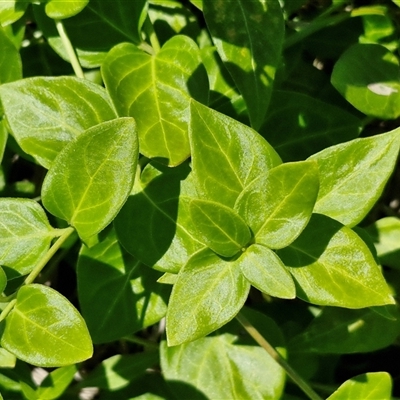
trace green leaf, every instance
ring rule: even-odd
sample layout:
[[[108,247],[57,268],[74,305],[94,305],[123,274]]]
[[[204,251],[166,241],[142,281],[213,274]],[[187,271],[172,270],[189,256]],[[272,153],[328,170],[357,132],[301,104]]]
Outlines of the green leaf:
[[[12,354],[6,350],[2,348],[0,348],[0,368],[14,368],[16,364],[16,359],[15,355]]]
[[[394,312],[394,321],[386,318],[367,308],[359,310],[352,310],[340,308],[326,307],[322,311],[307,328],[306,330],[292,340],[289,344],[291,352],[335,353],[340,354],[370,352],[387,347],[394,343],[400,332],[400,314],[397,308]]]
[[[116,355],[106,359],[99,364],[80,384],[80,387],[96,387],[101,389],[105,389],[109,391],[115,391],[127,386],[132,381],[144,373],[149,368],[158,362],[159,357],[158,352],[147,352],[143,353],[138,353],[131,355]]]
[[[53,238],[58,235],[57,231],[50,226],[46,215],[43,209],[36,201],[27,199],[7,198],[0,198],[0,215],[2,216],[0,224],[0,264],[6,272],[9,279],[28,274],[37,264],[41,258],[45,255],[49,248]],[[1,284],[4,277],[1,273]]]
[[[96,245],[90,248],[83,246],[80,252],[77,268],[78,294],[81,310],[94,343],[101,343],[115,341],[133,332],[138,331],[159,321],[166,314],[166,303],[170,289],[168,286],[159,284],[157,280],[161,274],[148,268],[128,254],[122,249],[116,238],[115,232],[111,230],[106,238]]]
[[[83,10],[88,4],[90,0],[75,0],[71,1],[59,0],[47,0],[45,7],[45,11],[48,16],[53,19],[62,19],[69,18],[77,14]]]
[[[93,352],[92,343],[84,321],[79,313],[66,298],[52,288],[37,284],[23,286],[19,289],[15,306],[11,313],[6,317],[4,330],[1,339],[1,346],[15,355],[20,359],[33,365],[45,367],[60,367],[80,362],[91,357]],[[14,332],[19,332],[18,336]]]
[[[22,64],[18,49],[14,46],[13,42],[9,39],[4,30],[0,26],[0,46],[1,50],[0,57],[0,85],[5,83],[14,81],[22,78]],[[1,5],[0,7],[0,13],[1,11]]]
[[[391,400],[392,398],[391,394],[392,390],[392,383],[390,374],[386,372],[373,372],[359,375],[343,383],[327,400],[352,400],[356,399],[375,400],[377,399],[382,400]]]
[[[346,50],[335,64],[332,74],[331,79],[332,84],[342,95],[349,102],[356,108],[367,115],[383,119],[394,119],[400,116],[400,84],[398,76],[399,66],[399,61],[394,54],[381,45],[373,44],[356,44]]]
[[[291,299],[296,296],[296,289],[292,277],[279,258],[273,251],[264,246],[258,244],[254,244],[249,247],[241,256],[238,261],[242,272],[245,277],[254,287],[267,294],[275,297]]]
[[[379,259],[382,264],[394,268],[400,269],[400,220],[395,217],[386,217],[376,221],[366,229],[368,233],[373,241],[376,248]]]
[[[59,368],[51,372],[42,382],[39,388],[36,392],[38,399],[44,399],[49,400],[58,399],[64,392],[68,387],[72,381],[76,372],[77,372],[77,368],[74,364],[66,367]]]
[[[380,305],[395,304],[390,290],[384,279],[380,270],[367,246],[354,231],[338,222],[323,215],[313,214],[309,223],[300,236],[288,247],[278,251],[278,255],[291,273],[296,283],[297,296],[306,301],[316,304],[352,308],[362,308]]]
[[[1,164],[3,159],[4,153],[6,147],[8,136],[8,132],[6,126],[5,120],[3,119],[1,120],[0,121],[0,164]],[[3,190],[1,189],[0,189],[1,191]],[[1,109],[1,104],[0,107]]]
[[[24,14],[31,0],[9,0],[0,2],[0,25],[5,26],[9,25],[15,22],[21,18]]]
[[[222,256],[231,257],[243,249],[249,242],[251,238],[251,234],[246,224],[239,215],[231,209],[216,202],[194,199],[189,199],[188,206],[194,228],[198,235],[199,239],[211,249]]]
[[[250,285],[241,273],[240,265],[235,262],[224,261],[209,249],[205,249],[194,254],[180,272],[172,291],[167,312],[167,338],[169,347],[200,338],[219,328],[232,319],[239,312],[247,298]]]
[[[132,116],[137,121],[141,153],[147,157],[154,158],[170,166],[177,166],[190,156],[188,133],[189,106],[191,97],[206,103],[208,99],[208,87],[206,71],[201,63],[200,51],[194,41],[188,37],[178,35],[164,44],[160,52],[153,56],[147,54],[132,44],[124,43],[117,46],[110,51],[102,67],[103,78],[120,116]]]
[[[187,163],[171,169],[151,164],[148,164],[142,172],[140,182],[136,182],[137,190],[129,198],[114,221],[114,225],[120,242],[130,253],[147,265],[161,271],[177,273],[190,257],[195,252],[205,247],[188,227],[190,227],[191,221],[186,201],[182,201],[182,197],[196,197],[196,192],[193,183],[193,178]]]
[[[65,220],[76,229],[81,238],[87,238],[101,231],[113,220],[127,199],[132,188],[138,155],[138,148],[136,132],[136,124],[132,118],[120,118],[94,126],[78,136],[76,140],[65,147],[56,158],[43,183],[42,196],[43,203],[47,210],[56,216]]]
[[[264,136],[279,154],[284,161],[295,161],[302,160],[327,147],[353,139],[357,137],[361,128],[361,121],[352,114],[332,104],[327,103],[305,94],[286,91],[275,91],[272,96],[266,119],[259,132]]]
[[[264,119],[270,99],[276,69],[279,64],[284,34],[284,23],[282,11],[279,2],[275,0],[243,0],[225,1],[203,0],[203,11],[206,22],[218,52],[234,80],[246,103],[252,127],[257,130],[261,125]]]
[[[73,77],[33,77],[0,86],[0,95],[9,126],[18,143],[25,152],[35,157],[38,162],[48,169],[57,155],[66,145],[75,139],[84,131],[102,122],[116,118],[116,113],[107,94],[103,88],[89,81]]]
[[[215,201],[232,208],[241,192],[245,190],[259,175],[280,164],[280,158],[273,148],[256,132],[252,129],[231,118],[217,112],[192,100],[191,107],[190,134],[192,153],[192,166],[201,196],[210,201]]]
[[[335,219],[348,226],[354,226],[364,218],[381,195],[388,180],[393,171],[398,156],[400,143],[400,128],[384,134],[358,139],[345,143],[330,147],[308,158],[317,161],[320,175],[320,190],[314,212],[324,214]]]
[[[305,162],[285,163],[270,170],[268,174],[262,174],[245,189],[236,201],[235,208],[248,224],[252,230],[256,242],[275,249],[286,247],[297,238],[308,222],[311,216],[318,193],[319,185],[318,169],[316,162]]]

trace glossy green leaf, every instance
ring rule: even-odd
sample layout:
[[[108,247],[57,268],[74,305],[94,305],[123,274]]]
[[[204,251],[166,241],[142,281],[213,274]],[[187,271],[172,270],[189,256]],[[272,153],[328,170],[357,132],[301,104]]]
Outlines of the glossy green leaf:
[[[33,77],[0,86],[0,96],[10,128],[18,143],[25,152],[35,157],[37,161],[45,167],[49,168],[54,159],[64,146],[74,140],[84,131],[102,122],[116,118],[116,113],[107,94],[103,88],[89,81],[72,77]]]
[[[38,399],[52,400],[60,398],[60,397],[71,383],[77,371],[76,365],[70,365],[65,367],[59,368],[51,372],[42,382],[36,393]]]
[[[68,221],[77,231],[81,238],[87,238],[101,231],[113,220],[127,199],[132,189],[138,154],[138,147],[135,121],[131,118],[119,118],[93,127],[78,136],[76,140],[65,147],[55,160],[43,183],[42,192],[42,201],[47,210],[58,217]]]
[[[195,197],[196,193],[193,183],[192,175],[187,163],[172,169],[150,164],[148,164],[142,172],[140,182],[136,182],[137,190],[129,198],[114,221],[114,225],[120,242],[130,253],[149,266],[162,271],[177,273],[193,253],[205,247],[189,228],[191,223],[190,215],[186,202],[182,201],[182,197]]]
[[[242,254],[238,261],[242,272],[246,279],[255,287],[264,293],[275,297],[292,299],[296,296],[296,289],[291,275],[277,255],[273,251],[266,247],[258,244],[253,244]]]
[[[307,328],[307,329],[289,343],[289,347],[292,352],[336,353],[338,354],[370,352],[387,347],[394,343],[400,332],[400,314],[398,310],[394,311],[394,319],[391,320],[380,315],[368,308],[357,310],[352,310],[340,308],[326,307],[322,311]]]
[[[0,25],[5,26],[9,25],[20,19],[24,14],[31,0],[8,0],[0,2]]]
[[[208,200],[215,201],[232,208],[241,192],[245,190],[259,175],[280,164],[280,158],[273,148],[256,132],[252,129],[231,118],[217,112],[192,100],[191,107],[190,136],[192,152],[192,166],[201,196]]]
[[[379,305],[394,304],[394,299],[378,265],[366,245],[355,232],[336,221],[320,214],[313,214],[309,223],[300,236],[288,247],[277,252],[279,256],[291,273],[296,283],[297,296],[306,301],[316,304],[352,308],[362,308]]]
[[[197,233],[200,240],[214,251],[222,256],[231,257],[240,251],[249,243],[251,236],[249,229],[243,219],[231,209],[216,202],[194,199],[190,199],[188,206],[192,222],[194,229]]]
[[[368,233],[373,241],[376,248],[378,257],[383,265],[400,269],[400,220],[395,217],[386,217],[376,221],[366,229]]]
[[[394,119],[400,116],[400,84],[398,76],[399,66],[399,61],[394,54],[381,45],[373,44],[356,44],[346,50],[335,64],[331,78],[332,85],[356,108],[367,115],[383,119]]]
[[[250,285],[241,273],[240,265],[235,262],[224,261],[209,249],[205,249],[193,255],[180,272],[177,281],[173,287],[167,311],[167,338],[169,347],[200,338],[217,329],[235,317],[246,301]]]
[[[14,81],[22,78],[22,65],[20,56],[18,50],[14,45],[12,41],[9,39],[4,30],[0,26],[0,46],[1,50],[0,57],[0,84]]]
[[[1,217],[0,226],[0,264],[6,272],[9,279],[22,275],[28,274],[37,264],[41,258],[45,255],[49,248],[53,238],[58,235],[56,230],[51,227],[44,210],[36,201],[27,199],[7,198],[0,198],[0,213]],[[3,274],[1,274],[0,281],[3,281]]]
[[[136,378],[143,374],[146,370],[158,362],[159,357],[158,352],[150,352],[138,353],[130,355],[116,355],[106,359],[100,364],[84,379],[80,385],[82,387],[96,387],[110,391],[114,391],[123,388]]]
[[[206,103],[208,99],[208,85],[206,72],[201,63],[200,51],[194,41],[187,37],[178,35],[164,44],[160,52],[153,56],[147,54],[132,44],[124,43],[117,46],[111,50],[102,67],[102,73],[107,88],[121,116],[133,116],[137,122],[141,153],[148,157],[156,159],[170,166],[177,166],[190,156],[188,133],[189,106],[191,97]]]
[[[166,304],[170,288],[156,282],[161,274],[148,268],[123,250],[118,242],[114,231],[112,230],[103,241],[90,248],[83,246],[80,252],[77,269],[78,289],[78,296],[82,314],[85,320],[94,343],[111,342],[158,322],[166,314]]]
[[[392,390],[392,383],[390,374],[386,372],[373,372],[359,375],[343,383],[327,400],[352,400],[356,399],[375,400],[391,400],[392,398],[391,394]]]
[[[70,365],[90,358],[93,352],[92,343],[84,321],[79,313],[68,300],[52,288],[37,284],[31,284],[20,288],[17,297],[17,301],[14,308],[5,320],[5,325],[0,345],[15,355],[20,359],[33,365],[45,367],[54,367]],[[16,336],[15,332],[20,332]]]
[[[48,16],[53,19],[62,19],[69,18],[77,14],[83,10],[88,4],[90,0],[75,0],[71,1],[59,0],[47,0],[45,7],[45,11]]]
[[[283,14],[279,2],[275,0],[241,0],[227,1],[203,0],[203,12],[214,43],[221,57],[245,100],[252,127],[257,130],[261,125],[264,119],[270,99],[276,69],[279,64],[284,33],[284,25]]]
[[[381,195],[388,180],[393,171],[398,156],[400,143],[400,130],[396,129],[387,133],[371,137],[358,139],[345,143],[330,147],[308,158],[317,161],[320,175],[320,190],[314,212],[324,214],[335,219],[348,226],[354,226],[364,218]]]
[[[274,249],[284,248],[296,239],[307,224],[311,216],[318,193],[319,185],[318,169],[316,162],[305,162],[285,163],[270,170],[268,174],[262,174],[250,184],[237,200],[235,208],[243,217],[250,227],[255,237],[255,241]]]
[[[260,129],[261,133],[281,156],[284,161],[295,161],[302,160],[327,147],[356,138],[361,130],[361,121],[352,114],[331,104],[327,103],[305,94],[287,91],[277,91],[273,93],[271,103],[264,123]]]
[[[16,364],[16,359],[15,355],[12,354],[6,350],[2,348],[0,348],[0,368],[14,368]]]

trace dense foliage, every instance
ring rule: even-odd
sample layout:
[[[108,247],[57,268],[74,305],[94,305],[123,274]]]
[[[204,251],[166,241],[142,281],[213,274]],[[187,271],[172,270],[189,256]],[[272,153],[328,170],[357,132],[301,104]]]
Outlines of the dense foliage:
[[[359,5],[356,0],[131,0],[9,0],[0,2],[0,303],[0,398],[13,399],[183,399],[388,399],[400,394],[396,381],[400,376],[397,341],[400,333],[400,314],[396,301],[400,283],[400,169],[396,167],[400,144],[399,0]]]

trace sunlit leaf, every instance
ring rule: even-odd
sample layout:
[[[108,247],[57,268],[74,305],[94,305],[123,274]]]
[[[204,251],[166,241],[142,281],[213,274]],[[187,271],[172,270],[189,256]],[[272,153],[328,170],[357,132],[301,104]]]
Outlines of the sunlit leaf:
[[[48,400],[57,399],[61,396],[73,380],[74,376],[77,372],[77,365],[71,365],[65,367],[59,368],[51,372],[42,382],[36,393],[38,399],[44,399]]]
[[[24,14],[31,0],[8,0],[0,2],[0,25],[5,26],[9,25],[20,19]]]
[[[45,11],[48,16],[53,19],[62,19],[69,18],[77,14],[83,10],[88,4],[90,0],[74,0],[70,1],[60,0],[47,0],[45,7]]]
[[[9,39],[4,30],[0,26],[0,46],[1,50],[0,55],[0,84],[14,81],[22,78],[22,65],[20,56],[18,50],[14,45],[12,41]],[[0,13],[1,11],[1,4],[0,6]]]

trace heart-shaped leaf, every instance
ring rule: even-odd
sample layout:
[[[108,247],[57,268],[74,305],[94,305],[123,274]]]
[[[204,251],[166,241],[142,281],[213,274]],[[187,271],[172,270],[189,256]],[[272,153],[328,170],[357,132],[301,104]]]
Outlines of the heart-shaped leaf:
[[[20,287],[17,297],[17,301],[14,308],[5,320],[5,325],[0,345],[15,355],[20,359],[33,365],[45,367],[60,367],[80,362],[91,357],[93,350],[92,343],[85,322],[79,313],[68,300],[55,290],[47,286],[36,284]]]
[[[105,122],[87,130],[74,141],[65,147],[55,160],[43,183],[42,196],[43,203],[47,210],[58,217],[68,221],[77,231],[81,238],[87,238],[101,231],[112,221],[128,197],[133,185],[138,155],[138,147],[135,121],[131,118],[120,118],[111,121]]]

